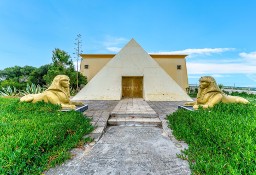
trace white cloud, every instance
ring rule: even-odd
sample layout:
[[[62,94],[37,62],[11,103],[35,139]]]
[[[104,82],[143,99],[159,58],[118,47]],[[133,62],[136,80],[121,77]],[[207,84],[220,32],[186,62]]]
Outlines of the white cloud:
[[[243,52],[239,54],[242,58],[247,58],[256,59],[256,52],[247,53]]]
[[[223,58],[213,59],[207,59],[207,57],[204,58],[206,59],[188,59],[187,62],[193,62],[200,63],[207,62],[209,64],[214,63],[225,64],[232,63],[236,63],[241,64],[239,63],[244,63],[244,60],[240,58],[235,58],[237,59],[231,58],[227,58],[221,59]]]
[[[230,75],[224,74],[192,74],[187,76],[189,77],[187,78],[192,79],[199,79],[203,76],[207,76],[205,75],[209,76],[208,75],[217,78],[215,77],[221,78],[226,77],[230,77]]]
[[[188,49],[176,51],[162,52],[158,52],[158,54],[186,54],[190,56],[201,55],[210,55],[215,53],[219,53],[235,50],[234,48],[203,48],[199,49]]]
[[[188,75],[188,78],[191,79],[198,79],[202,77],[199,75]]]
[[[106,49],[112,52],[119,52],[121,49],[122,48],[116,47],[107,47]]]
[[[225,77],[229,77],[229,75],[217,74],[213,74],[209,76],[221,78]]]
[[[210,64],[206,63],[187,63],[188,74],[236,74],[240,73],[245,74],[252,74],[256,73],[256,70],[254,65],[242,64],[236,64],[238,63],[230,64],[222,64],[214,63]]]
[[[219,60],[221,59],[211,60],[206,60],[208,59],[200,60],[191,60],[187,62],[188,75],[189,74],[193,75],[198,74],[208,74],[206,75],[214,74],[211,76],[218,77],[222,77],[227,75],[228,74],[248,74],[248,77],[253,80],[255,78],[256,81],[256,68],[255,70],[256,64],[256,52],[247,53],[243,52],[238,55],[241,56],[234,59],[230,58],[231,59],[225,59]],[[223,51],[228,51],[228,48],[224,48]],[[196,52],[194,53],[198,53],[200,52]]]
[[[115,52],[115,53],[120,51],[121,47],[119,46],[124,46],[122,45],[128,41],[127,39],[122,37],[118,37],[106,36],[104,41],[102,43],[104,48],[108,50],[108,51]]]
[[[246,76],[250,79],[254,81],[255,83],[256,81],[256,74],[247,74]]]
[[[117,45],[121,44],[128,41],[126,40],[128,39],[126,39],[122,37],[113,37],[108,35],[108,36],[105,37],[105,41],[102,43],[106,46]]]
[[[248,53],[243,52],[238,55],[246,61],[250,63],[256,64],[256,52],[252,52]]]

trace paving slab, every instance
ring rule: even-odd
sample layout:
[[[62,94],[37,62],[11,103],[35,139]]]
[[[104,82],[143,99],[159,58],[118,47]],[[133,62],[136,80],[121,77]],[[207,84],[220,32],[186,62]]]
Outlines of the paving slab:
[[[119,102],[111,113],[111,116],[108,121],[108,124],[112,126],[117,126],[115,125],[122,126],[152,126],[161,127],[161,122],[159,118],[157,113],[152,109],[144,99],[140,98],[131,98],[127,99],[123,99],[119,101]]]
[[[187,161],[177,158],[176,154],[179,154],[181,149],[183,149],[182,145],[177,144],[173,142],[167,137],[163,136],[161,128],[151,127],[127,127],[114,126],[107,128],[106,132],[102,138],[94,145],[90,151],[86,151],[80,152],[80,154],[62,165],[52,169],[45,173],[47,175],[187,175],[191,173]]]
[[[90,118],[92,119],[91,123],[95,128],[95,130],[91,133],[88,135],[93,138],[94,138],[95,141],[98,141],[101,137],[104,132],[107,125],[107,122],[109,118],[110,114],[119,101],[114,101],[96,100],[93,100],[89,101],[81,101],[85,104],[88,104],[88,110],[85,111],[84,114],[85,115]]]
[[[144,117],[151,116],[157,116],[157,114],[147,103],[144,99],[140,98],[130,98],[128,99],[124,99],[120,100],[118,104],[116,106],[111,113],[111,116],[127,115],[127,116],[131,115],[135,116],[144,115]],[[148,115],[145,115],[146,114]]]

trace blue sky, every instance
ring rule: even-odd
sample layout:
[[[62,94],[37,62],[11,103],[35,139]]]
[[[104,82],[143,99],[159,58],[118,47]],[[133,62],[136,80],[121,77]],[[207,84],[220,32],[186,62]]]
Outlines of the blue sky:
[[[127,43],[133,37],[148,53],[165,53],[190,54],[187,58],[187,63],[189,82],[191,85],[197,83],[199,78],[204,75],[210,75],[214,76],[219,84],[234,86],[256,87],[256,0],[216,0],[212,1],[200,0],[130,0],[128,1],[108,0],[0,0],[0,70],[17,65],[22,66],[28,65],[38,67],[51,62],[52,51],[57,47],[68,52],[73,58],[75,39],[78,33],[82,35],[82,47],[83,53],[115,53]]]

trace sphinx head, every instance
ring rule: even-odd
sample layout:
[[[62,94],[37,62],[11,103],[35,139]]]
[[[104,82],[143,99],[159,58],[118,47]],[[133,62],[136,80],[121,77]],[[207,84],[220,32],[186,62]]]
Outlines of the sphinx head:
[[[214,78],[210,76],[204,76],[200,78],[199,81],[200,85],[199,86],[200,89],[208,89],[208,91],[213,91],[217,92],[215,91],[221,92],[221,91],[218,86]]]
[[[64,92],[67,96],[70,96],[69,88],[70,82],[69,82],[70,80],[68,76],[64,75],[57,75],[53,80],[51,85],[50,86],[47,90],[56,90]]]

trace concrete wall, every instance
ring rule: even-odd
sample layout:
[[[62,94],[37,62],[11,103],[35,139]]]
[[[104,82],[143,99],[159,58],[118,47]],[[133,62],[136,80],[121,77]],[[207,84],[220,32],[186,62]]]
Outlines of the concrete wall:
[[[187,71],[186,64],[186,60],[184,59],[176,58],[178,59],[172,58],[169,59],[165,58],[156,58],[155,61],[168,73],[166,74],[170,75],[185,91],[188,86],[189,86],[188,83]],[[179,65],[181,65],[181,69],[177,69],[178,64]]]
[[[149,54],[166,72],[169,76],[176,81],[179,86],[181,86],[183,90],[187,90],[185,89],[189,86],[188,83],[187,71],[186,62],[186,58],[185,60],[186,55],[165,55],[153,54]],[[85,76],[87,76],[87,80],[90,81],[107,63],[116,55],[114,54],[81,54],[82,59],[80,67],[80,72]],[[178,65],[181,65],[181,69],[179,71],[177,68]],[[88,65],[90,67],[87,69],[85,69],[84,65]]]
[[[80,65],[80,71],[83,75],[87,77],[87,81],[90,81],[105,65],[116,55],[112,54],[111,55],[103,54],[81,54],[82,58],[83,58]],[[85,65],[87,65],[90,67],[87,69],[85,69]]]

